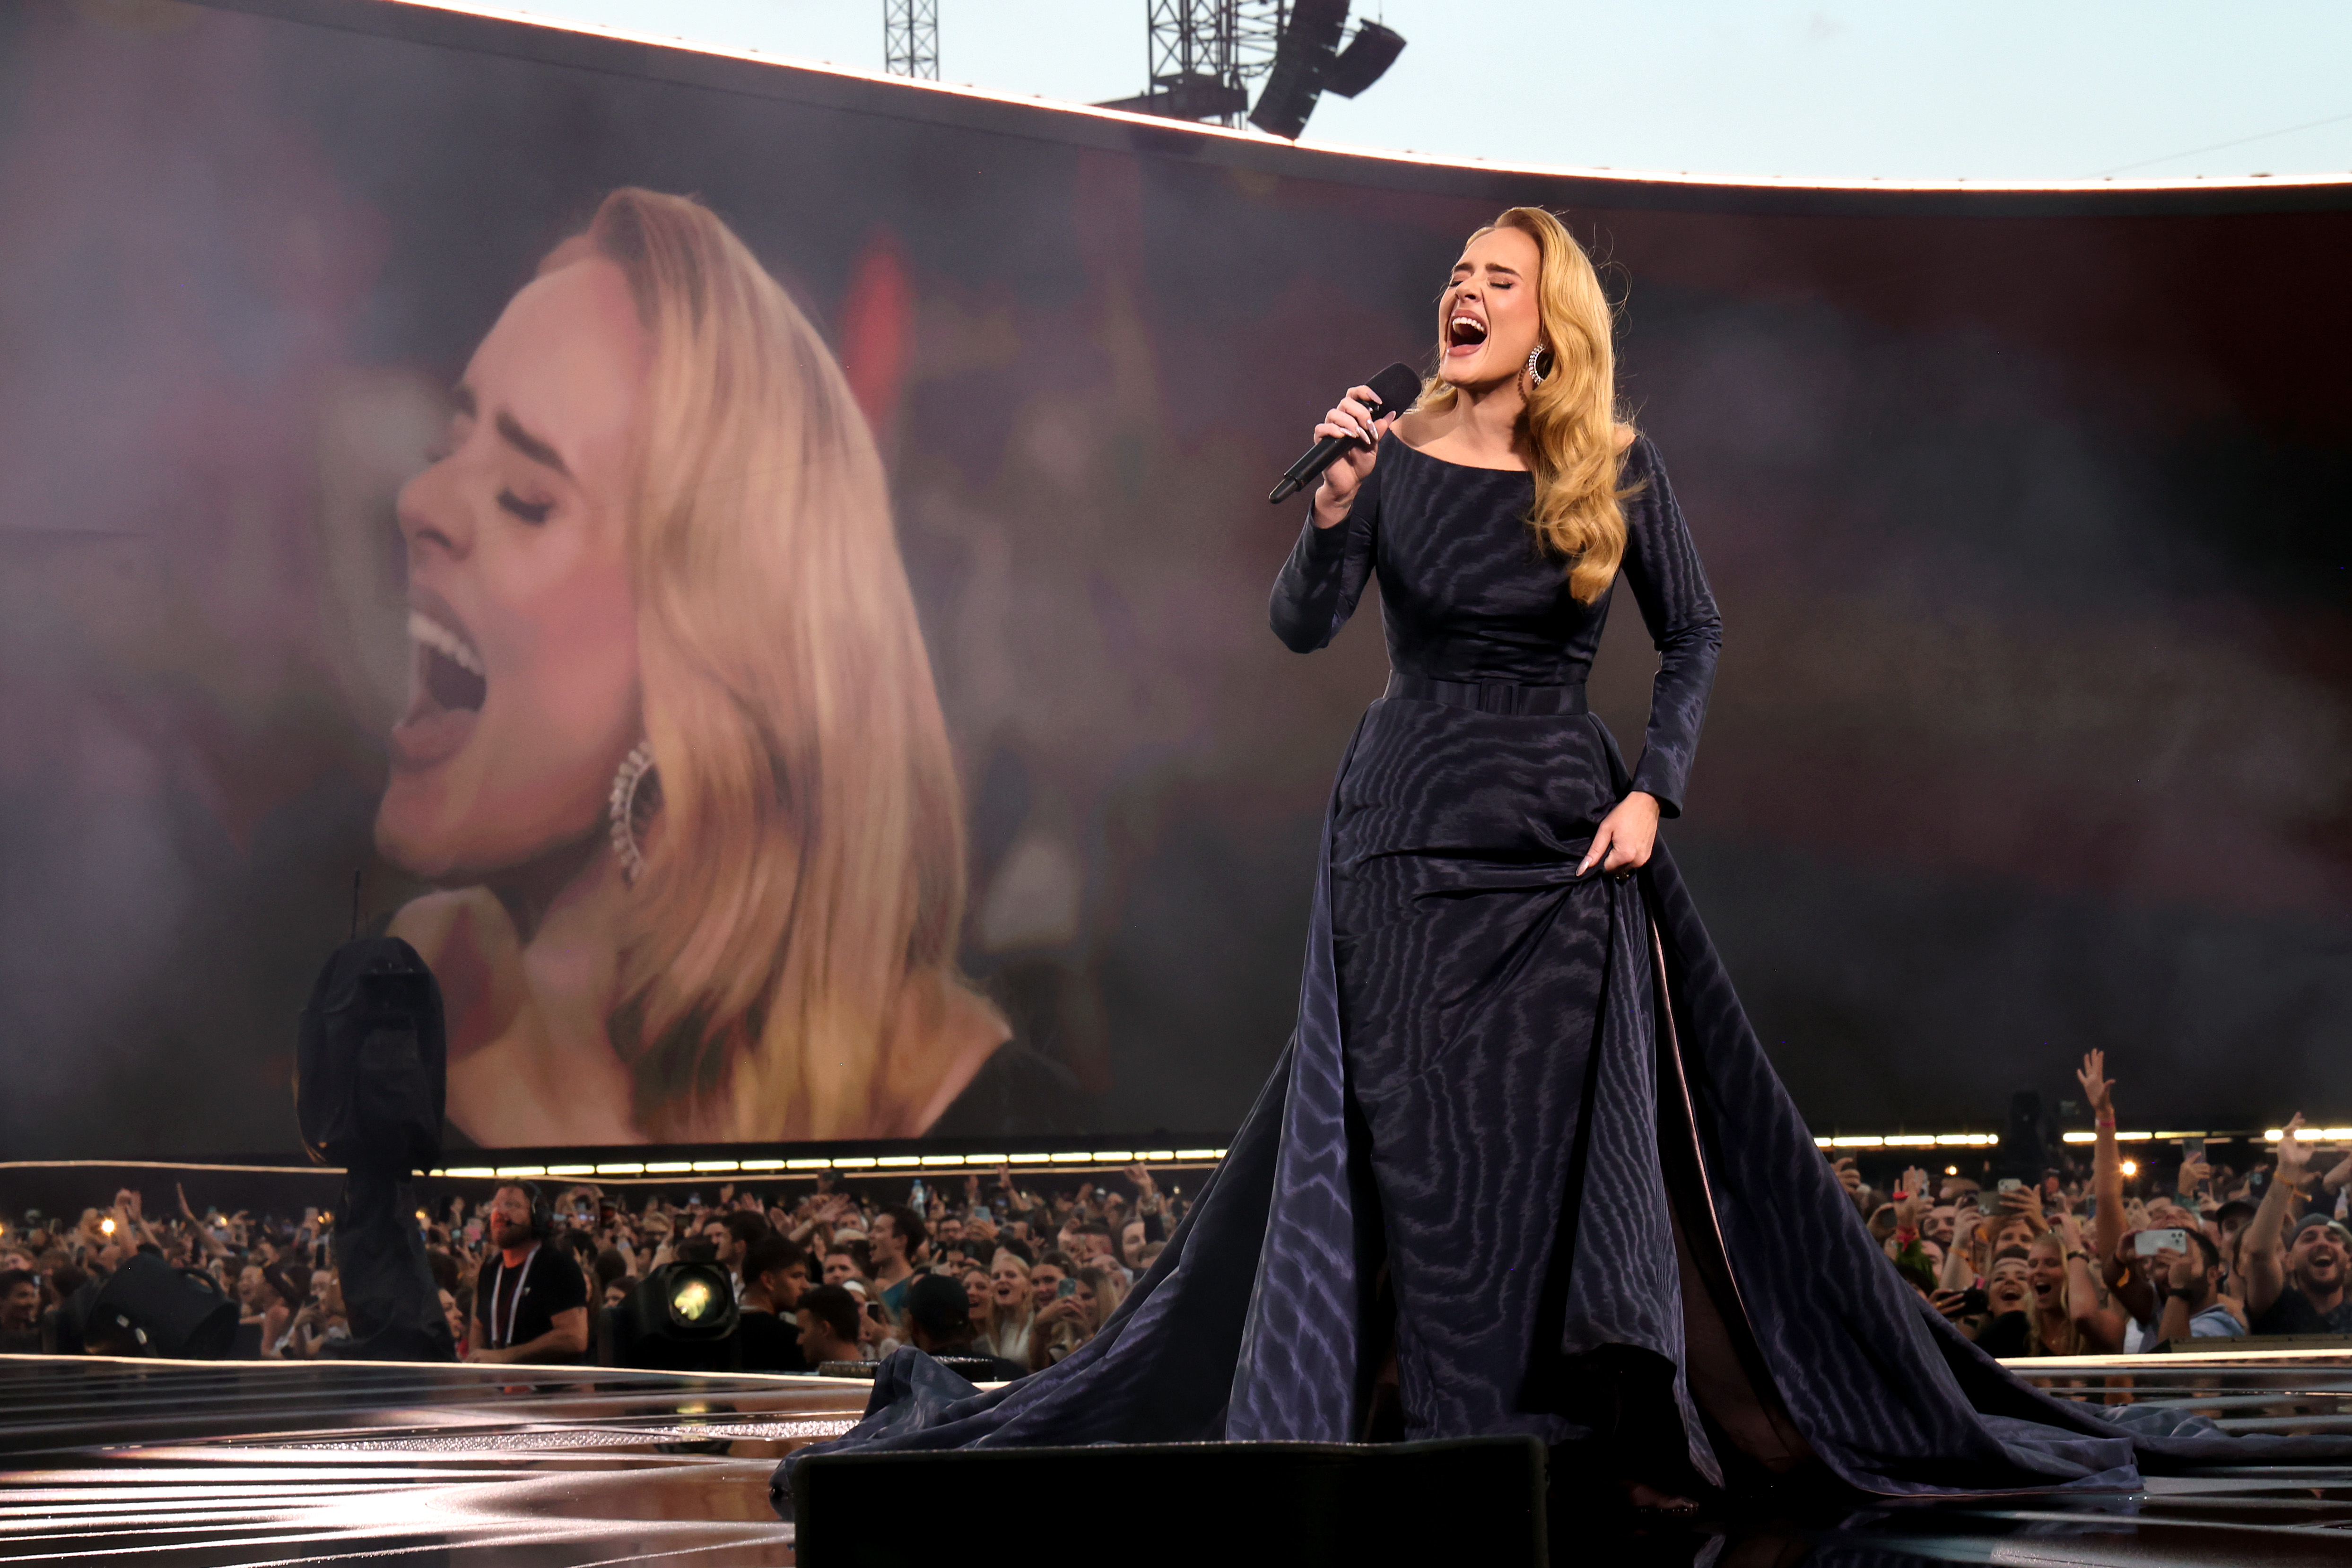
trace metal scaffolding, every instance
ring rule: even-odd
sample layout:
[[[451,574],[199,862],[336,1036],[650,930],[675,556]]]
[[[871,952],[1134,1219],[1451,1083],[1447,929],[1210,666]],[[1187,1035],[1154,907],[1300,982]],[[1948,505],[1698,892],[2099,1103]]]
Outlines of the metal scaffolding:
[[[1136,98],[1118,100],[1112,106],[1192,121],[1213,121],[1237,127],[1248,110],[1251,84],[1269,70],[1288,7],[1287,0],[1147,0],[1147,90]]]
[[[915,79],[936,80],[940,78],[938,45],[938,0],[884,0],[885,38],[885,69],[888,74]]]

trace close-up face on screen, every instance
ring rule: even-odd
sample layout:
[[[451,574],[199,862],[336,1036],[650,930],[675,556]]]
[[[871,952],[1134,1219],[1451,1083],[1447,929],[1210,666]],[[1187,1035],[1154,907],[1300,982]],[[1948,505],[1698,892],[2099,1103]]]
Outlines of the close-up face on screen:
[[[2285,1103],[2352,1103],[2352,628],[2339,498],[2352,471],[2352,397],[2328,348],[2352,321],[2337,272],[2352,218],[2318,202],[2196,192],[1999,199],[1538,175],[1288,147],[1174,144],[1106,116],[924,100],[779,68],[713,86],[210,8],[38,4],[0,18],[0,1142],[12,1159],[285,1153],[297,1018],[321,963],[356,931],[409,942],[441,986],[452,1148],[1096,1136],[1222,1144],[1291,1037],[1334,772],[1388,673],[1375,590],[1332,647],[1302,659],[1268,631],[1268,593],[1308,513],[1265,493],[1345,390],[1394,360],[1435,375],[1465,242],[1507,206],[1548,207],[1592,256],[1615,327],[1619,413],[1669,474],[1723,619],[1723,660],[1670,847],[1774,1068],[1815,1132],[1997,1127],[2015,1090],[2064,1094],[2082,1051],[2130,1052],[2147,1124],[2264,1126]],[[1657,663],[1632,592],[1613,594],[1591,709],[1636,754]],[[1483,249],[1535,269],[1538,246],[1515,229]],[[1536,333],[1498,295],[1476,331]]]

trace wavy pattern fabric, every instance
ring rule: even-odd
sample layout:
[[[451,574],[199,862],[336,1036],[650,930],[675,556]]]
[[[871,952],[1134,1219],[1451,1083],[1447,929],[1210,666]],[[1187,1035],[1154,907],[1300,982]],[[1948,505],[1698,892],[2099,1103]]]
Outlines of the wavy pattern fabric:
[[[1408,1436],[1528,1431],[1555,1443],[1594,1434],[1591,1368],[1633,1363],[1660,1369],[1641,1430],[1671,1429],[1701,1476],[1725,1474],[1710,1436],[1741,1428],[1704,1415],[1693,1396],[1675,1236],[1706,1255],[1711,1309],[1750,1348],[1759,1391],[1839,1479],[1877,1494],[2136,1486],[2140,1464],[2346,1457],[2352,1444],[2323,1438],[2229,1438],[2205,1424],[2157,1425],[2053,1399],[2010,1377],[1903,1286],[1855,1215],[1761,1048],[1671,858],[1662,847],[1635,879],[1574,875],[1600,818],[1632,788],[1678,812],[1720,641],[1719,617],[1663,468],[1646,439],[1627,454],[1629,542],[1622,574],[1662,654],[1643,756],[1630,773],[1598,720],[1390,698],[1371,704],[1343,760],[1327,822],[1294,1036],[1225,1158],[1152,1268],[1096,1339],[1050,1371],[984,1394],[912,1351],[892,1358],[862,1424],[829,1447],[929,1448],[1212,1438],[1350,1441],[1363,1436],[1381,1362],[1392,1347]],[[1454,682],[1575,687],[1588,671],[1611,601],[1579,605],[1525,525],[1528,477],[1445,464],[1389,437],[1345,525],[1304,531],[1272,596],[1275,631],[1302,653],[1329,642],[1377,571],[1391,663],[1400,672]],[[1701,1188],[1669,1196],[1667,1163],[1696,1165]],[[1394,1289],[1391,1321],[1374,1289],[1384,1271]]]

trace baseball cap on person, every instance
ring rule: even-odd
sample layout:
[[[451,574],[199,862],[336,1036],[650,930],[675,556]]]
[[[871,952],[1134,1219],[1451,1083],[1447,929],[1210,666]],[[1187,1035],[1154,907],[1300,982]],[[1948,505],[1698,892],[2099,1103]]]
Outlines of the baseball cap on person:
[[[903,1311],[911,1321],[921,1324],[931,1334],[945,1336],[970,1321],[971,1300],[962,1283],[953,1276],[935,1273],[919,1276],[909,1284],[903,1301]]]
[[[2336,1244],[2352,1253],[2352,1231],[2326,1214],[2311,1214],[2305,1216],[2294,1228],[2289,1237],[2290,1245],[2302,1237],[2305,1232],[2315,1226],[2326,1226],[2332,1231]]]

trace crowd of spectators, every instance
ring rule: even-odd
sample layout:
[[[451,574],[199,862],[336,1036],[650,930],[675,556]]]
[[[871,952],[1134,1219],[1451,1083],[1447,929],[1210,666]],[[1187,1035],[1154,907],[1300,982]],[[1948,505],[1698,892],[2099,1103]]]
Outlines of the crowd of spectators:
[[[2086,1054],[2077,1075],[2095,1124],[2090,1172],[2056,1167],[1986,1184],[1951,1169],[1939,1178],[1915,1166],[1888,1192],[1871,1188],[1851,1157],[1833,1162],[1849,1194],[1901,1277],[1981,1348],[2003,1357],[2133,1353],[2168,1342],[2210,1337],[2352,1335],[2352,1297],[2346,1291],[2352,1241],[2345,1218],[2352,1193],[2352,1153],[2304,1137],[2301,1115],[2290,1119],[2273,1159],[2251,1161],[2242,1172],[2212,1158],[2201,1141],[2173,1147],[2118,1143],[2114,1082],[2098,1051]]]
[[[1182,1205],[1139,1164],[1118,1181],[968,1173],[951,1187],[890,1188],[895,1203],[856,1190],[838,1173],[755,1189],[719,1186],[710,1200],[583,1184],[546,1194],[509,1184],[484,1200],[446,1196],[418,1218],[457,1352],[469,1361],[577,1363],[596,1359],[596,1310],[623,1304],[653,1272],[675,1261],[723,1268],[741,1317],[740,1360],[746,1370],[798,1371],[877,1362],[903,1345],[988,1363],[993,1376],[1013,1377],[1051,1366],[1095,1334],[1165,1246]],[[2272,1155],[2237,1171],[2202,1146],[2118,1145],[2114,1086],[2095,1051],[2077,1074],[2095,1128],[2090,1164],[1993,1180],[1914,1168],[1880,1192],[1850,1158],[1834,1162],[1849,1196],[1900,1276],[1979,1346],[2004,1358],[2127,1352],[2189,1338],[2352,1334],[2352,1234],[2343,1220],[2352,1195],[2352,1153],[2304,1139],[2298,1115]],[[71,1349],[65,1303],[142,1250],[208,1276],[239,1305],[237,1354],[268,1359],[315,1359],[352,1340],[325,1214],[283,1219],[194,1210],[179,1190],[175,1214],[151,1216],[136,1191],[67,1222],[29,1215],[0,1230],[0,1352]]]
[[[595,1310],[622,1305],[646,1278],[674,1261],[724,1268],[741,1317],[740,1358],[745,1370],[799,1371],[878,1361],[903,1345],[991,1363],[994,1377],[1021,1376],[1061,1360],[1097,1331],[1162,1249],[1184,1204],[1138,1163],[1119,1180],[967,1174],[955,1189],[916,1183],[902,1202],[877,1201],[834,1173],[760,1191],[730,1184],[680,1199],[580,1184],[555,1193],[507,1184],[478,1204],[450,1195],[419,1215],[429,1263],[459,1356],[471,1362],[575,1363],[595,1359]],[[69,1224],[32,1214],[0,1233],[0,1352],[72,1349],[68,1301],[141,1251],[209,1276],[240,1308],[237,1356],[304,1360],[332,1354],[353,1337],[334,1268],[331,1216],[311,1209],[298,1219],[195,1211],[179,1187],[176,1215],[149,1215],[140,1193],[127,1190]]]

